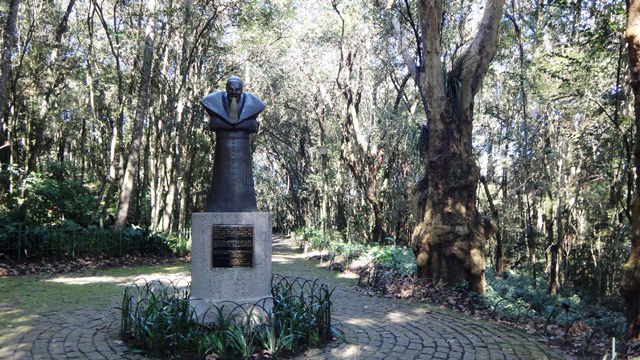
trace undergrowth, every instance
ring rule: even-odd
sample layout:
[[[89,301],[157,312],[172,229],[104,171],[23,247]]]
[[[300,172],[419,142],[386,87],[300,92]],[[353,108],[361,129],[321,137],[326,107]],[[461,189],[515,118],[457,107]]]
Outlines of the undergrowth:
[[[624,333],[626,325],[624,315],[619,312],[613,311],[576,294],[570,294],[569,291],[553,296],[549,295],[547,291],[546,282],[540,281],[533,282],[527,273],[520,271],[507,271],[505,278],[495,277],[492,272],[488,270],[487,279],[489,286],[486,295],[479,298],[491,309],[492,313],[509,320],[516,321],[531,319],[540,320],[547,324],[558,324],[569,330],[572,326],[584,324],[590,328],[613,335],[620,336]]]
[[[572,293],[568,287],[555,296],[548,295],[545,279],[539,279],[534,283],[527,271],[508,271],[503,278],[494,276],[491,269],[487,269],[487,293],[481,296],[471,292],[467,284],[462,283],[450,288],[424,279],[418,279],[415,274],[416,268],[413,252],[409,248],[390,245],[370,245],[343,242],[340,234],[332,232],[323,237],[321,230],[305,228],[295,232],[294,236],[301,248],[324,251],[331,267],[340,270],[348,268],[361,274],[359,284],[389,296],[410,298],[471,312],[481,311],[487,316],[516,324],[536,324],[536,328],[542,328],[545,336],[558,338],[562,342],[567,340],[567,336],[580,336],[588,349],[593,337],[621,336],[626,328],[624,314],[610,309],[595,302],[586,297]],[[334,263],[343,263],[336,267]]]
[[[299,247],[308,250],[328,251],[330,260],[334,259],[344,262],[350,262],[357,261],[368,264],[380,265],[393,270],[401,274],[408,275],[415,273],[416,269],[413,252],[408,248],[404,246],[373,244],[363,244],[356,242],[344,242],[340,233],[335,231],[323,236],[322,231],[314,228],[303,228],[298,230],[294,233]]]

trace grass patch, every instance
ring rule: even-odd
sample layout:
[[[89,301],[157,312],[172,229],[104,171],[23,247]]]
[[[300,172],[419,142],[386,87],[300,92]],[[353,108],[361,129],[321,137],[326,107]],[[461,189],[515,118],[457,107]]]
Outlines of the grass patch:
[[[189,271],[189,264],[182,263],[157,266],[145,266],[85,271],[72,274],[49,276],[51,275],[38,275],[3,277],[0,281],[0,325],[17,324],[34,315],[47,314],[56,311],[63,311],[90,306],[94,307],[105,306],[117,306],[116,299],[121,297],[123,287],[129,284],[136,276],[153,274],[166,275]]]

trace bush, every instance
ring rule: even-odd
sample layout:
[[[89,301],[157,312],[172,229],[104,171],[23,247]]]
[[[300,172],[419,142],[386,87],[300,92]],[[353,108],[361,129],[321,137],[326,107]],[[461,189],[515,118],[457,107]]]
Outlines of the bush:
[[[411,275],[415,273],[416,269],[415,257],[412,251],[409,248],[390,245],[384,246],[373,246],[368,249],[366,253],[371,259],[374,265],[380,265],[404,275]]]
[[[28,175],[21,189],[24,194],[21,204],[13,215],[14,220],[24,223],[28,226],[37,226],[56,225],[66,221],[71,221],[82,226],[88,226],[91,221],[92,210],[96,204],[97,198],[94,193],[79,180],[73,177],[74,171],[67,163],[47,163],[42,172],[34,172]]]
[[[597,304],[586,301],[576,294],[552,296],[548,294],[546,284],[541,286],[533,284],[530,276],[523,271],[508,271],[506,279],[494,277],[492,272],[488,271],[487,278],[489,285],[486,295],[480,298],[493,314],[508,320],[528,319],[541,321],[547,324],[554,323],[568,327],[577,321],[583,321],[586,325],[611,334],[623,334],[626,325],[624,315]]]
[[[27,227],[14,223],[0,224],[0,252],[19,262],[26,260],[60,258],[73,258],[100,256],[121,256],[125,254],[134,253],[172,254],[178,256],[186,256],[190,250],[190,239],[183,235],[164,235],[151,233],[147,230],[135,226],[124,228],[119,230],[94,227],[82,227],[71,221],[67,220],[57,225],[31,227]]]
[[[247,310],[246,304],[235,304],[231,312],[223,312],[223,307],[214,305],[205,313],[216,314],[216,322],[207,322],[198,316],[189,304],[190,284],[170,283],[165,285],[157,281],[128,287],[125,291],[121,308],[121,336],[130,346],[153,355],[193,359],[213,355],[226,359],[246,359],[259,351],[266,351],[272,356],[296,354],[331,337],[331,292],[326,285],[304,279],[274,276],[272,280],[272,298],[268,298]],[[269,311],[264,311],[263,302],[273,300],[273,308]]]
[[[352,242],[346,243],[342,241],[342,235],[338,232],[330,232],[328,236],[323,237],[321,229],[309,228],[302,228],[293,232],[301,245],[311,249],[320,250],[329,250],[334,257],[339,256],[343,256],[349,261],[360,259],[364,259],[368,263],[374,266],[379,266],[399,273],[403,275],[411,275],[415,273],[416,269],[415,258],[413,252],[408,248],[403,246],[389,245],[369,245]]]
[[[324,250],[328,248],[331,242],[330,240],[330,236],[323,234],[321,229],[313,228],[302,228],[295,231],[300,242],[300,245],[305,245],[307,248],[319,250]]]

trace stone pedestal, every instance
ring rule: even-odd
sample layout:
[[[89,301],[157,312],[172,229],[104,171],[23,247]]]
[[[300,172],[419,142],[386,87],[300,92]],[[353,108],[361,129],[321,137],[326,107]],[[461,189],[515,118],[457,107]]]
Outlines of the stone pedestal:
[[[241,304],[245,303],[254,304],[271,295],[272,257],[271,214],[256,212],[205,212],[203,213],[194,213],[192,217],[191,286],[191,302],[200,320],[205,312],[215,304],[219,306],[226,300]],[[225,313],[232,310],[233,304],[225,303]],[[215,310],[211,309],[206,316],[206,320],[215,315]],[[271,307],[269,302],[266,307]]]

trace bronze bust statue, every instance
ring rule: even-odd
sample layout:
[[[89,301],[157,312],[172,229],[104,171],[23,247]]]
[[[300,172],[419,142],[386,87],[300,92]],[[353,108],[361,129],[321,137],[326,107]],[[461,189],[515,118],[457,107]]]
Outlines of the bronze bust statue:
[[[265,106],[261,100],[251,93],[243,92],[243,83],[239,77],[233,76],[227,80],[226,91],[216,91],[204,97],[201,102],[210,117],[209,128],[216,133],[216,138],[212,184],[207,199],[206,212],[257,212],[256,198],[254,186],[250,145],[250,134],[258,131],[257,117]]]

